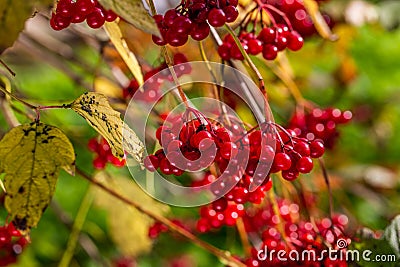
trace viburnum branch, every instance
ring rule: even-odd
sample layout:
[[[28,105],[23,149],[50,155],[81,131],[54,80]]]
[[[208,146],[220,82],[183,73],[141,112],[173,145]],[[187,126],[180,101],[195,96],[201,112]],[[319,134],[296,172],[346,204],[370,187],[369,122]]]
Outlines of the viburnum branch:
[[[188,100],[180,84],[174,68],[173,67],[173,62],[168,52],[167,46],[165,45],[163,46],[162,47],[162,53],[169,70],[176,85],[178,90],[179,96],[187,108],[190,106],[188,102]],[[157,11],[153,0],[148,0],[151,12],[153,16],[157,14]]]
[[[6,68],[6,69],[11,75],[15,77],[16,75],[17,74],[13,71],[12,70],[1,58],[0,60],[0,64]]]
[[[227,123],[229,127],[231,124],[228,114],[227,116],[227,111],[225,106],[221,101],[219,94],[219,90],[218,86],[219,82],[218,82],[214,72],[213,72],[212,68],[209,63],[209,61],[206,54],[204,49],[203,42],[199,40],[199,48],[202,59],[205,63],[212,77],[213,81],[214,84],[212,85],[213,89],[213,94],[214,98],[218,101],[219,105],[220,112],[221,112],[224,119]]]
[[[60,262],[58,266],[61,267],[66,267],[70,266],[71,259],[72,259],[76,248],[77,242],[78,244],[80,234],[88,213],[93,201],[93,195],[89,187],[85,194],[78,211],[74,222],[72,228],[67,244],[67,246],[64,252]]]
[[[188,100],[181,86],[174,68],[173,66],[174,66],[173,62],[169,54],[166,46],[163,46],[162,49],[163,55],[166,63],[174,81],[178,91],[180,97],[184,104],[185,104],[186,108],[189,108]]]
[[[202,248],[208,251],[219,258],[223,259],[240,267],[246,267],[246,265],[241,262],[237,259],[229,255],[229,252],[224,251],[219,249],[208,243],[200,239],[190,232],[184,228],[174,223],[170,220],[151,211],[144,208],[138,203],[134,201],[109,188],[100,182],[93,179],[79,168],[76,168],[76,173],[83,178],[87,180],[92,184],[100,188],[109,194],[120,200],[126,204],[137,209],[139,211],[145,214],[151,218],[163,224],[168,227],[171,231],[179,234],[185,237],[192,242]]]
[[[326,169],[325,164],[322,158],[319,158],[318,161],[323,174],[324,180],[327,186],[329,197],[329,207],[330,217],[332,220],[333,216],[334,209],[333,206],[333,196],[331,187],[328,174]]]
[[[21,103],[31,109],[37,109],[37,107],[16,96],[8,91],[7,88],[3,87],[2,83],[1,85],[0,83],[0,91],[17,101]],[[0,79],[4,84],[4,82],[3,78],[0,78]]]
[[[236,222],[236,227],[238,231],[240,237],[244,252],[245,252],[245,256],[248,257],[251,255],[251,251],[252,247],[249,241],[248,235],[246,231],[244,223],[242,218],[238,218],[238,219]]]
[[[41,110],[52,109],[66,109],[70,108],[71,105],[69,104],[55,105],[47,106],[36,106],[27,102],[24,100],[9,92],[6,87],[4,87],[0,82],[0,91],[11,98],[21,103],[27,107],[33,110],[36,114],[36,120],[39,120],[40,116],[40,112]],[[0,77],[0,81],[5,84],[7,84],[6,83],[3,77]]]
[[[257,77],[259,82],[259,86],[266,99],[267,101],[268,99],[267,94],[266,92],[264,80],[261,74],[258,69],[255,65],[250,57],[243,47],[239,39],[236,35],[234,31],[229,25],[225,24],[225,27],[234,40],[239,49],[241,53],[245,59],[249,66],[253,71]]]
[[[294,249],[293,245],[292,245],[287,236],[284,228],[283,221],[284,221],[281,215],[278,203],[277,202],[273,188],[271,188],[268,192],[268,196],[272,206],[274,214],[279,217],[279,221],[277,225],[278,230],[283,239],[288,246],[292,249]]]

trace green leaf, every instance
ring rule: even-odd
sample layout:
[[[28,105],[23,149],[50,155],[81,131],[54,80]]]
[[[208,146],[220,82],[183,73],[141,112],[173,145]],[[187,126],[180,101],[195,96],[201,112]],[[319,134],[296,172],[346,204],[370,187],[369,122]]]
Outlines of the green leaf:
[[[90,125],[107,140],[111,148],[113,155],[119,158],[124,157],[124,149],[136,159],[140,164],[142,161],[142,157],[144,149],[144,146],[135,133],[129,126],[122,121],[119,112],[114,110],[110,105],[106,97],[98,93],[88,92],[82,95],[71,104],[71,108],[80,115],[87,120]]]
[[[40,5],[46,5],[52,2],[48,0],[33,1],[17,0],[2,0],[0,3],[0,30],[1,34],[0,43],[0,54],[7,48],[11,46],[18,37],[19,33],[24,29],[25,21],[31,17],[34,13],[34,8]]]
[[[141,30],[155,35],[159,35],[159,31],[157,26],[153,19],[145,8],[143,4],[142,0],[98,0],[99,2],[104,8],[113,10],[117,14],[125,20],[133,25],[137,28]]]
[[[396,261],[393,261],[396,256],[392,247],[390,243],[385,237],[379,239],[375,238],[375,235],[373,231],[367,228],[363,228],[360,232],[360,242],[352,242],[349,249],[354,249],[358,250],[360,256],[359,261],[357,266],[370,267],[375,267],[379,266],[392,267],[398,266],[398,258],[396,258]],[[382,262],[378,262],[377,259],[380,260],[383,255],[388,261],[383,263],[386,265],[382,265]]]
[[[74,175],[75,167],[75,156],[73,146],[63,132],[57,128],[38,122],[34,122],[13,128],[6,134],[0,142],[0,173],[5,173],[4,182],[6,191],[5,206],[16,227],[20,230],[29,233],[30,228],[36,226],[52,198],[55,188],[60,168],[62,168],[72,175]]]

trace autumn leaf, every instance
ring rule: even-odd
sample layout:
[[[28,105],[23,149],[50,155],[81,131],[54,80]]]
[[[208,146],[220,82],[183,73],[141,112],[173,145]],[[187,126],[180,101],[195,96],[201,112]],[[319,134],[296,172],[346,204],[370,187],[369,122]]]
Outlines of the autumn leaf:
[[[105,209],[108,213],[107,220],[110,234],[112,239],[124,255],[133,257],[150,251],[152,245],[152,241],[148,236],[148,232],[149,228],[154,222],[151,218],[134,208],[128,206],[123,202],[112,196],[100,189],[96,189],[95,194],[95,202],[98,207]],[[131,179],[124,177],[108,177],[105,172],[101,172],[96,175],[95,179],[123,195],[141,204],[143,208],[150,210],[154,213],[161,215],[166,214],[169,210],[169,206],[156,201],[149,196]]]
[[[148,33],[152,34],[159,35],[159,30],[153,19],[145,8],[143,4],[142,0],[97,0],[101,5],[107,9],[111,9],[117,14],[125,20],[133,25],[137,28]]]
[[[385,229],[384,236],[393,250],[400,259],[400,215],[397,215],[392,221],[390,225]]]
[[[82,95],[71,104],[71,108],[80,115],[87,120],[90,125],[107,140],[111,148],[113,155],[119,158],[124,158],[124,149],[135,158],[140,164],[142,161],[142,157],[144,149],[144,145],[139,139],[133,130],[126,124],[122,120],[119,112],[114,110],[110,105],[107,99],[104,95],[97,93],[89,92]]]
[[[119,27],[117,22],[107,22],[105,25],[105,29],[111,41],[114,45],[120,55],[140,85],[142,85],[144,81],[141,69],[136,57],[130,50],[125,40],[122,35],[122,33]]]
[[[35,227],[51,200],[54,192],[60,168],[62,168],[72,175],[74,175],[75,167],[75,156],[73,146],[63,132],[57,128],[38,122],[32,122],[32,123],[19,126],[12,129],[6,134],[0,142],[0,173],[5,173],[4,184],[6,191],[5,202],[5,206],[17,228],[25,233],[29,233],[30,228]]]
[[[102,76],[95,78],[94,83],[94,88],[95,92],[102,94],[108,97],[115,98],[121,98],[123,97],[121,88],[116,84],[107,78],[105,77],[100,77]]]
[[[304,5],[312,20],[318,33],[324,38],[332,41],[336,41],[338,38],[338,36],[332,33],[331,29],[330,29],[321,13],[320,14],[318,3],[314,0],[304,0]]]
[[[0,54],[7,48],[11,46],[18,37],[19,33],[24,29],[25,21],[31,17],[34,13],[34,8],[40,5],[46,5],[51,3],[53,1],[47,0],[36,1],[14,0],[2,0],[0,3],[0,30],[1,34],[0,43]]]

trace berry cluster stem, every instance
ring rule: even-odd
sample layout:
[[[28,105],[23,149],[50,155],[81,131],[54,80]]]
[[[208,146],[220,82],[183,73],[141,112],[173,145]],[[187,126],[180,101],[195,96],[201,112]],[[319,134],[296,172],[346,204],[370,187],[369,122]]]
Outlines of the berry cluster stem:
[[[170,220],[151,211],[144,208],[138,203],[135,202],[115,191],[109,188],[100,182],[96,181],[91,177],[81,170],[82,169],[77,168],[76,171],[77,174],[88,181],[92,184],[100,188],[109,194],[120,200],[126,204],[137,209],[151,218],[165,225],[172,231],[181,235],[185,237],[195,244],[204,249],[208,251],[219,258],[226,260],[231,266],[246,267],[246,265],[241,262],[237,259],[229,255],[229,253],[225,251],[221,250],[206,242],[198,238],[190,232],[184,228],[174,223]]]
[[[272,189],[268,191],[268,196],[270,201],[272,205],[273,210],[276,216],[278,216],[279,220],[277,227],[280,234],[281,234],[282,238],[288,246],[292,248],[293,246],[288,239],[287,235],[286,235],[283,223],[284,220],[283,219],[280,212],[278,203],[276,199],[274,190]]]
[[[332,220],[333,216],[333,210],[334,212],[333,205],[333,196],[329,178],[328,173],[326,169],[325,164],[322,158],[319,158],[318,160],[324,179],[324,180],[327,186],[329,197],[329,207],[330,217]]]
[[[166,45],[165,45],[163,46],[162,47],[162,53],[174,81],[177,87],[178,92],[181,99],[187,108],[189,108],[188,100],[180,84],[177,76],[175,71],[173,67],[173,62],[168,52]],[[150,7],[151,12],[153,16],[157,14],[157,11],[153,0],[150,0],[146,2],[148,2]]]
[[[227,123],[229,127],[231,124],[226,108],[220,100],[218,84],[219,84],[210,64],[204,49],[203,42],[199,40],[198,45],[199,43],[199,48],[202,59],[205,63],[213,79],[214,84],[212,85],[213,87],[213,93],[214,99],[218,100],[219,106],[220,112],[221,112],[224,119]]]
[[[264,80],[261,74],[258,69],[255,65],[250,57],[243,47],[239,39],[236,35],[233,29],[227,24],[225,24],[225,27],[234,40],[239,49],[241,53],[245,59],[249,66],[253,71],[257,77],[259,82],[259,85],[260,89],[264,95],[266,100],[268,100],[268,97],[266,92]]]

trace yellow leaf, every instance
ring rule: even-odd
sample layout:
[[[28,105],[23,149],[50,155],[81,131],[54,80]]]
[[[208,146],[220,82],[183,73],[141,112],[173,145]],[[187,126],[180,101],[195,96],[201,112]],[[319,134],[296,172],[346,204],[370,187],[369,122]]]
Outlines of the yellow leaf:
[[[123,202],[99,189],[95,189],[95,203],[100,207],[108,211],[108,224],[111,237],[122,253],[126,256],[136,256],[150,251],[152,245],[152,241],[148,236],[149,227],[155,222],[150,218],[133,207],[128,206]],[[107,173],[101,172],[96,175],[95,179],[123,195],[141,204],[144,208],[160,215],[166,214],[169,210],[168,206],[157,201],[149,196],[131,179],[123,177],[107,177]]]
[[[57,128],[38,122],[32,122],[32,123],[19,126],[14,128],[7,133],[0,142],[0,173],[5,173],[4,184],[6,189],[5,206],[17,228],[28,233],[30,228],[36,226],[52,198],[55,188],[60,167],[64,169],[72,175],[74,175],[75,165],[75,156],[73,146],[63,132]]]
[[[117,22],[107,22],[105,25],[105,29],[111,41],[114,45],[120,55],[140,85],[142,85],[144,81],[141,69],[136,57],[130,50],[125,40],[122,35],[120,28]]]
[[[37,1],[15,0],[0,0],[0,30],[1,34],[0,43],[0,54],[7,48],[12,45],[17,38],[20,32],[24,29],[25,21],[33,15],[34,11],[34,7],[39,4],[46,5],[52,2],[48,0],[44,1]]]
[[[107,99],[104,95],[97,93],[89,92],[82,95],[71,104],[71,108],[80,115],[87,120],[90,125],[107,140],[111,148],[113,155],[120,158],[124,157],[124,149],[136,159],[140,164],[142,161],[142,157],[144,149],[144,145],[139,139],[133,130],[126,124],[122,120],[119,112],[114,110],[110,105]]]
[[[338,38],[338,36],[332,33],[321,13],[320,14],[318,3],[314,0],[302,0],[304,1],[304,5],[312,20],[319,34],[324,38],[332,41],[336,41]]]
[[[97,77],[94,81],[94,90],[98,93],[104,94],[105,96],[109,97],[118,98],[122,98],[122,92],[121,88],[110,80],[104,77]]]
[[[97,0],[101,5],[107,9],[111,9],[117,14],[125,20],[133,25],[137,28],[148,33],[156,35],[160,35],[157,25],[144,6],[142,0]]]

